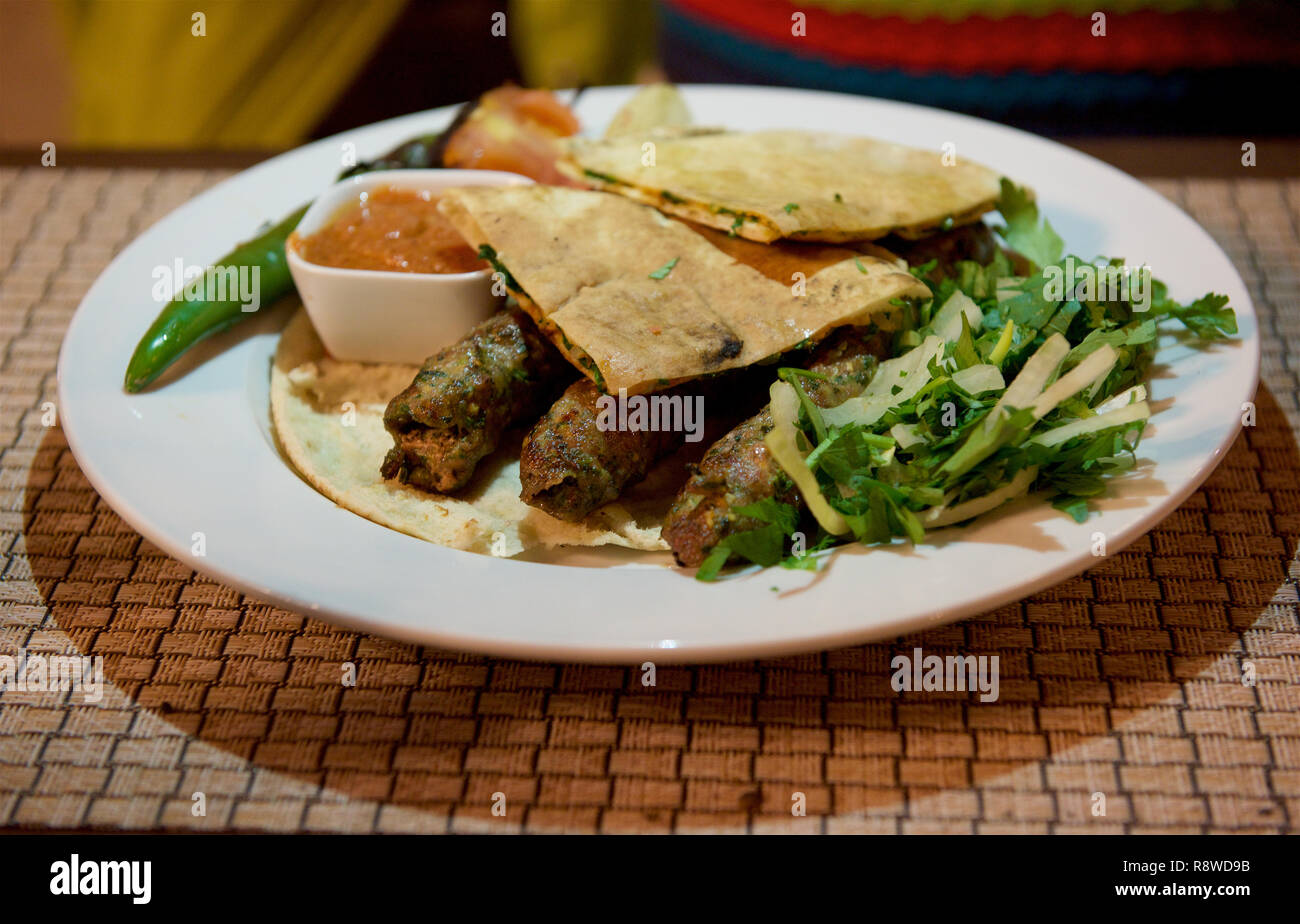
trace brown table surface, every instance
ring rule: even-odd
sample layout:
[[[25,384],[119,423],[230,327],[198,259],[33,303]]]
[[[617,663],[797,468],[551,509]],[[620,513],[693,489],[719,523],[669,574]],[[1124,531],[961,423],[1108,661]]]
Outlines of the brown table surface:
[[[509,661],[419,648],[340,629],[278,609],[202,577],[141,539],[88,485],[57,427],[42,426],[43,404],[55,400],[55,361],[63,330],[88,286],[119,249],[168,211],[229,173],[229,168],[0,168],[0,548],[0,655],[45,652],[103,656],[108,689],[98,704],[69,693],[0,692],[0,827],[35,829],[305,831],[571,831],[806,830],[836,832],[1278,832],[1300,830],[1300,561],[1300,357],[1300,181],[1261,178],[1152,181],[1219,239],[1248,283],[1261,316],[1264,353],[1257,415],[1207,484],[1144,539],[1058,587],[978,617],[896,641],[758,662],[661,669],[651,691],[627,668]],[[1002,696],[987,705],[961,693],[895,694],[888,685],[890,657],[918,646],[933,654],[999,654]],[[357,688],[338,684],[343,660],[360,665]],[[791,817],[793,794],[805,793],[808,817]],[[506,817],[490,814],[494,793],[506,794]],[[195,793],[204,793],[206,815],[193,814]]]

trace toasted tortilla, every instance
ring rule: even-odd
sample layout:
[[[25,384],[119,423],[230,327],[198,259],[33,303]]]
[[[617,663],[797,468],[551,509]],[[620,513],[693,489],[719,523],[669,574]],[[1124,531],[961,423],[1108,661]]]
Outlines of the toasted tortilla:
[[[468,551],[507,557],[540,547],[613,545],[642,550],[667,550],[659,534],[661,521],[684,474],[666,463],[618,502],[604,506],[580,523],[565,523],[521,502],[517,439],[483,461],[467,490],[455,497],[428,493],[380,477],[379,466],[392,441],[381,420],[389,399],[409,383],[418,369],[413,366],[338,361],[327,355],[304,310],[299,310],[282,334],[272,367],[270,401],[272,422],[282,450],[305,480],[336,504],[380,524],[430,542]]]
[[[573,162],[560,164],[562,170],[577,179],[690,220],[762,242],[784,238],[829,242],[873,240],[891,233],[916,240],[949,224],[970,223],[994,208],[1000,192],[999,173],[963,158],[946,165],[942,153],[862,137],[799,131],[745,132],[724,132],[654,140],[652,158],[643,138],[571,139],[565,141]]]
[[[445,190],[439,208],[473,247],[490,246],[522,305],[567,356],[610,394],[625,389],[630,394],[659,390],[695,378],[747,366],[782,354],[804,341],[818,339],[837,326],[879,322],[882,326],[903,313],[890,303],[902,297],[929,297],[929,289],[892,259],[865,254],[824,266],[809,276],[781,282],[734,258],[685,224],[625,198],[601,192],[537,185],[512,187],[473,187]]]

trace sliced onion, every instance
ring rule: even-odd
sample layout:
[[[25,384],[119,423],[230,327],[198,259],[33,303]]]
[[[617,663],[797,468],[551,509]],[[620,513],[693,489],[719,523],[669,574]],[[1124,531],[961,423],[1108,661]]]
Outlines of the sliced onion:
[[[1149,396],[1145,385],[1138,384],[1115,395],[1098,405],[1094,410],[1098,415],[1141,401],[1145,401]]]
[[[933,332],[947,342],[956,342],[962,334],[961,316],[964,314],[972,331],[978,330],[983,322],[983,312],[973,300],[960,290],[955,290],[932,319],[930,327]]]
[[[961,522],[986,513],[1014,498],[1025,494],[1037,475],[1037,467],[1030,467],[1021,470],[1006,484],[985,495],[970,499],[954,506],[942,505],[925,509],[917,514],[923,526],[928,529],[941,527]]]
[[[1043,392],[1046,384],[1069,352],[1070,344],[1063,335],[1057,333],[1050,336],[1027,361],[986,419],[985,427],[991,429],[999,419],[999,415],[1009,408],[1020,409],[1030,407]]]
[[[1109,344],[1105,344],[1088,355],[1080,363],[1042,392],[1032,405],[1036,420],[1040,419],[1060,404],[1110,372],[1118,358],[1118,354]]]
[[[1075,437],[1149,419],[1150,409],[1146,401],[1139,401],[1092,417],[1076,420],[1064,425],[1056,427],[1034,437],[1031,442],[1050,447],[1059,445]]]
[[[868,428],[889,410],[911,399],[930,381],[929,369],[930,361],[943,355],[944,341],[939,336],[931,335],[920,344],[902,356],[881,363],[871,381],[861,395],[850,399],[837,406],[823,411],[823,419],[828,424],[841,427],[854,422]]]
[[[1000,370],[997,366],[990,364],[978,364],[953,372],[951,376],[953,382],[969,394],[974,395],[995,390],[999,391],[1005,388],[1005,382]]]
[[[815,477],[798,445],[797,430],[799,399],[793,387],[783,381],[773,382],[770,391],[770,410],[775,427],[764,437],[764,442],[776,462],[797,486],[805,502],[819,523],[829,534],[840,535],[850,532],[848,523],[840,513],[832,508],[826,500]]]

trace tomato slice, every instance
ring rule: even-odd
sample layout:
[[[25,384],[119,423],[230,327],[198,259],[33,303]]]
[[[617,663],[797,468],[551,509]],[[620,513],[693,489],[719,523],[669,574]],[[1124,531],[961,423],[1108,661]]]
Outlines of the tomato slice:
[[[559,172],[555,165],[563,153],[558,139],[577,133],[579,124],[572,111],[549,91],[523,88],[507,85],[484,94],[466,121],[453,134],[444,150],[444,166],[459,168],[501,170],[528,176],[538,182],[553,185],[584,186]]]
[[[528,89],[507,85],[487,93],[493,104],[512,111],[524,121],[530,121],[549,129],[557,136],[571,136],[579,130],[579,123],[573,112],[550,91],[542,89]]]

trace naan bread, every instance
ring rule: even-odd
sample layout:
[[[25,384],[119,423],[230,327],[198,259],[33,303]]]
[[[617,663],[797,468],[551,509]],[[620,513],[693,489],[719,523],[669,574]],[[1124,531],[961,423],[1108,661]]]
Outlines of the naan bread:
[[[691,379],[749,365],[779,355],[838,326],[876,322],[886,327],[901,312],[890,303],[904,297],[929,297],[929,289],[894,260],[865,254],[825,266],[807,277],[780,282],[739,261],[684,224],[620,196],[600,192],[537,185],[512,187],[471,187],[445,191],[439,208],[472,246],[490,245],[500,266],[513,277],[519,301],[562,351],[610,394],[626,389],[629,394],[660,390]]]
[[[1000,192],[999,173],[964,159],[945,166],[942,153],[862,137],[798,131],[766,131],[749,133],[729,132],[653,140],[653,148],[647,151],[645,138],[573,139],[566,142],[573,162],[560,167],[575,178],[687,219],[763,242],[784,238],[830,242],[877,239],[893,232],[912,239],[927,236],[945,225],[969,223],[994,207]]]

